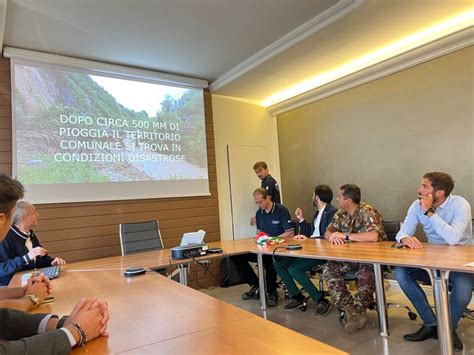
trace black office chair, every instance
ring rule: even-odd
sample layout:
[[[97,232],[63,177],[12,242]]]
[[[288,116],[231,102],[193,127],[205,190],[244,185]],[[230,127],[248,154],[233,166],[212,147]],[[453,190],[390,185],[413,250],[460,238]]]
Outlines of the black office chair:
[[[396,242],[396,236],[400,230],[401,226],[400,221],[384,221],[383,224],[387,237],[388,241]],[[408,313],[408,317],[412,320],[416,320],[417,314],[413,312],[409,306],[405,304],[399,303],[387,303],[387,308],[402,308],[406,309]],[[393,266],[383,266],[384,278],[390,279],[393,272]],[[376,302],[372,302],[369,306],[369,310],[377,310]]]
[[[125,223],[119,225],[119,231],[121,246],[121,251],[123,256],[126,255],[148,251],[158,250],[162,250],[164,247],[159,228],[159,221],[155,220],[152,221]],[[164,275],[167,276],[166,268],[160,268],[158,269],[152,269]]]

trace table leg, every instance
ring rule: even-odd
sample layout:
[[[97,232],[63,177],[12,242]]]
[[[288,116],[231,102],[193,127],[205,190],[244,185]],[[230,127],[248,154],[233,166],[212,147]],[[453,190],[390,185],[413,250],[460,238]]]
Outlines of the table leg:
[[[388,329],[388,325],[387,312],[385,292],[384,286],[384,282],[382,269],[380,264],[373,264],[374,270],[375,282],[376,298],[376,302],[378,313],[379,326],[380,336],[389,336]]]
[[[265,311],[266,309],[266,295],[265,282],[264,275],[263,258],[263,254],[261,253],[257,253],[258,270],[259,276],[259,289],[261,304],[261,310]]]
[[[449,271],[439,271],[439,276],[437,271],[430,268],[429,272],[432,282],[436,313],[437,323],[437,328],[440,350],[442,354],[449,355],[453,355],[453,345],[451,321],[451,317],[449,303]]]
[[[179,280],[180,284],[187,285],[187,279],[188,269],[187,265],[183,264],[179,264],[181,265],[178,265],[179,273]]]

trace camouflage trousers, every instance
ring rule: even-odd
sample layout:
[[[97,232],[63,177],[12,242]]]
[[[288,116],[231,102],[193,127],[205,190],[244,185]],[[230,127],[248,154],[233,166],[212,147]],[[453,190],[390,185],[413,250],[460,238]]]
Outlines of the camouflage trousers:
[[[375,282],[373,268],[372,264],[364,264],[344,262],[329,261],[326,265],[323,275],[327,283],[328,289],[333,302],[338,308],[342,310],[351,305],[356,308],[357,311],[362,313],[365,312],[368,306],[373,300],[373,295],[375,288]],[[344,277],[345,273],[352,270],[355,270],[357,279],[358,291],[353,297],[351,293],[348,289]]]

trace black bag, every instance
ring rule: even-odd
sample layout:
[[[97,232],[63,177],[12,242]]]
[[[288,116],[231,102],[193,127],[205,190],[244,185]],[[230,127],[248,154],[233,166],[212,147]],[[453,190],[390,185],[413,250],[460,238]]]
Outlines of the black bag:
[[[236,267],[232,257],[226,257],[221,260],[221,272],[222,278],[221,287],[228,287],[244,283]]]

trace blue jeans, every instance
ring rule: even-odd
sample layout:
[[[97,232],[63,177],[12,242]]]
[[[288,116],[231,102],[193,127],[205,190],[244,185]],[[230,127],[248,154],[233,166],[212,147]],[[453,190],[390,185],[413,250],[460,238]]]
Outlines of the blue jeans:
[[[426,295],[420,286],[417,281],[421,281],[427,284],[431,284],[430,278],[427,272],[422,269],[402,267],[396,267],[395,272],[395,277],[404,293],[409,299],[421,317],[425,326],[436,326],[436,317],[428,302]],[[451,272],[449,278],[449,291],[450,289],[449,301],[451,316],[452,328],[456,330],[458,322],[470,301],[472,294],[472,289],[474,282],[474,274],[455,272]]]

